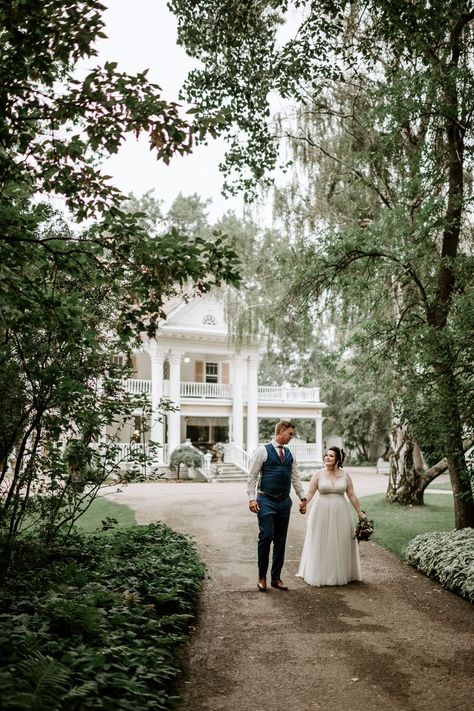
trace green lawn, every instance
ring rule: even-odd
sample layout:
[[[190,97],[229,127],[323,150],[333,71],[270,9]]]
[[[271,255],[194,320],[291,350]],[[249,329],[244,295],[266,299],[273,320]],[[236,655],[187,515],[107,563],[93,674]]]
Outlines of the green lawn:
[[[101,528],[101,522],[108,517],[118,520],[118,527],[126,527],[136,525],[135,514],[128,506],[114,502],[105,497],[96,498],[85,514],[78,520],[76,524],[79,529],[85,532],[92,532]]]
[[[441,483],[437,483],[436,479],[426,488],[430,489],[451,490],[452,488],[451,483],[449,482]]]
[[[360,498],[361,505],[368,517],[374,520],[375,530],[372,540],[393,553],[403,560],[403,550],[409,541],[418,534],[433,531],[445,531],[454,529],[454,514],[452,497],[441,494],[425,494],[425,505],[419,507],[385,503],[383,493]]]

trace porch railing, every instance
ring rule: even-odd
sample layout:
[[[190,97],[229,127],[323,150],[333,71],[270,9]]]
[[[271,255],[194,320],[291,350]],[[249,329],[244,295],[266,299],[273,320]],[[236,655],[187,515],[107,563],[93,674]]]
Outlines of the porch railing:
[[[148,445],[141,443],[115,443],[114,446],[116,452],[115,459],[115,463],[121,467],[126,468],[128,464],[135,463],[134,456],[139,455],[151,455]],[[154,457],[149,463],[138,464],[141,472],[157,467],[156,456],[155,454]],[[161,447],[163,462],[164,466],[168,464],[168,445],[166,444]]]
[[[120,467],[125,468],[132,463],[134,454],[149,454],[149,449],[146,444],[130,443],[115,443],[116,453],[115,461]],[[233,444],[226,444],[224,454],[224,462],[235,464],[241,468],[246,472],[249,472],[252,455],[248,452]],[[305,443],[303,444],[290,444],[289,448],[298,462],[310,462],[320,463],[320,453],[318,445],[311,443]],[[150,463],[136,464],[139,467],[140,473],[145,474],[152,471],[158,465],[156,461],[152,459]],[[162,452],[163,465],[168,465],[169,459],[168,444],[162,446],[161,454]]]
[[[311,443],[290,443],[288,446],[290,450],[298,462],[305,462],[310,461],[317,462],[321,462],[321,458],[320,449],[317,444]]]

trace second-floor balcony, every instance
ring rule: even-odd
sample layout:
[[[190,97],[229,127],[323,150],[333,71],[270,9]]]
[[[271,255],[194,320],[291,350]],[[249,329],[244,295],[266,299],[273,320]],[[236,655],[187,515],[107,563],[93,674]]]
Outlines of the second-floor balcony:
[[[318,403],[320,399],[319,388],[293,388],[282,386],[258,386],[258,402],[299,403]],[[183,400],[193,399],[216,400],[232,401],[232,386],[228,384],[193,382],[180,382],[180,395]],[[151,380],[137,379],[130,379],[126,381],[128,391],[132,393],[151,393]],[[163,382],[163,395],[169,397],[170,391],[170,384],[168,379]],[[244,388],[244,400],[247,400],[246,388]]]

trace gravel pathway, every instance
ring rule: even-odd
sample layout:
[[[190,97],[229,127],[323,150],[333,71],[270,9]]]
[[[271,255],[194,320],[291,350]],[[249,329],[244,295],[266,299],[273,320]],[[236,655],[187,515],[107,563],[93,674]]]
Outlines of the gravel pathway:
[[[182,711],[284,711],[288,710],[361,711],[470,711],[473,707],[474,609],[469,603],[448,592],[371,542],[360,544],[364,581],[343,587],[311,588],[295,577],[305,532],[305,517],[299,515],[294,501],[283,580],[291,587],[288,593],[272,590],[263,595],[256,590],[256,520],[247,507],[244,484],[159,483],[130,485],[112,498],[133,508],[140,524],[160,520],[177,530],[193,535],[208,571],[196,630],[185,650],[185,671],[179,689]],[[351,471],[358,496],[384,491],[387,479],[369,469]]]

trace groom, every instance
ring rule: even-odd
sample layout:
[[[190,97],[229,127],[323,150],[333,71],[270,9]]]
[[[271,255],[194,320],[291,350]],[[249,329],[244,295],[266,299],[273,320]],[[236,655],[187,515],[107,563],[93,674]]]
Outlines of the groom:
[[[280,577],[284,561],[285,546],[292,502],[290,496],[291,484],[301,501],[300,512],[304,514],[306,507],[306,500],[302,483],[296,469],[296,463],[290,451],[286,446],[294,436],[295,428],[291,421],[281,420],[275,425],[275,436],[270,443],[259,446],[252,458],[247,486],[250,511],[257,514],[259,530],[258,541],[258,591],[267,592],[267,583],[266,579],[269,561],[271,543],[273,542],[273,554],[271,572],[271,586],[279,590],[289,590]]]

